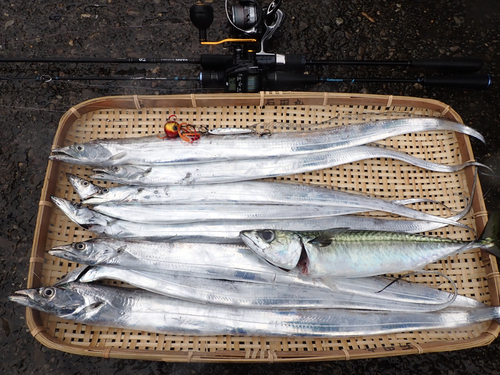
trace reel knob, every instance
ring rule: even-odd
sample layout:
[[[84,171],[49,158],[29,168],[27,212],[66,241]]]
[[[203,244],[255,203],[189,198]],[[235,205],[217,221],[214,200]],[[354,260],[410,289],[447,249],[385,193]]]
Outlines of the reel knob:
[[[195,27],[199,29],[199,37],[201,43],[207,41],[207,30],[213,22],[214,17],[213,13],[213,9],[211,5],[201,4],[195,4],[190,7],[190,17],[191,21]]]

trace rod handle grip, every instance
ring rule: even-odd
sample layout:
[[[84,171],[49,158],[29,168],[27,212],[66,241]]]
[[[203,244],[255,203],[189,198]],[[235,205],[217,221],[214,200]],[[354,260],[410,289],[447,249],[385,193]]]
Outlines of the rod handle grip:
[[[491,75],[487,74],[473,74],[469,75],[461,75],[441,76],[437,76],[425,77],[420,80],[420,83],[426,86],[433,86],[456,87],[466,88],[481,89],[486,89],[490,87],[492,83],[492,79]]]
[[[305,85],[310,85],[315,84],[319,82],[318,76],[311,74],[303,74],[291,72],[277,71],[272,73],[268,73],[265,82],[265,89],[272,90],[291,90],[296,89]]]
[[[429,59],[416,59],[410,60],[410,67],[425,69],[431,69],[447,71],[451,73],[472,73],[478,71],[482,68],[484,64],[483,60],[479,58],[467,57],[461,57],[457,58]]]

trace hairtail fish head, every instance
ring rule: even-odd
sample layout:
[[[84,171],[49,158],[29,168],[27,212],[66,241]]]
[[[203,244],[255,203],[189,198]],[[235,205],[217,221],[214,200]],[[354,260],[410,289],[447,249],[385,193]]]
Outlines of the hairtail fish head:
[[[119,255],[126,249],[126,245],[118,241],[111,241],[105,238],[97,238],[81,242],[77,242],[69,244],[57,246],[49,250],[49,254],[71,261],[84,264],[91,265],[108,264],[111,260]]]
[[[86,229],[93,225],[98,225],[105,226],[114,220],[106,216],[91,210],[79,203],[56,197],[52,195],[51,199],[72,221]]]
[[[151,168],[138,166],[134,165],[126,165],[124,166],[120,166],[102,167],[96,168],[92,170],[93,174],[89,177],[91,178],[100,180],[123,181],[132,181],[137,180],[147,175],[151,170]]]
[[[83,200],[83,204],[95,205],[104,204],[113,202],[133,202],[133,199],[129,198],[135,196],[130,191],[121,187],[116,187],[112,188],[102,188],[90,196]],[[137,188],[136,193],[138,193],[145,188]],[[124,188],[128,188],[131,186],[127,186]]]
[[[248,230],[240,232],[240,237],[246,245],[250,247],[257,255],[273,265],[286,270],[290,270],[296,267],[304,250],[303,244],[301,238],[297,233],[291,231],[271,230],[267,229],[265,230]]]
[[[52,150],[52,155],[48,157],[51,160],[64,162],[74,164],[92,166],[102,165],[114,155],[103,145],[97,142],[89,142],[87,143],[70,145]]]
[[[72,315],[82,307],[85,305],[85,299],[78,292],[62,287],[50,286],[48,287],[42,287],[35,289],[31,289],[21,290],[8,297],[10,301],[51,314],[62,317]]]
[[[100,191],[101,189],[97,186],[88,181],[73,174],[67,173],[66,175],[69,182],[70,182],[74,189],[82,200],[87,198]]]

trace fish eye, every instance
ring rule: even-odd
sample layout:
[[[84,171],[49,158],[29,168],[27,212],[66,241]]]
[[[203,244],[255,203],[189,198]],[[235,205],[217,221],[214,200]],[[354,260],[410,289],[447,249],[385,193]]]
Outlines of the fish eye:
[[[82,209],[83,207],[84,206],[80,203],[76,203],[75,206],[76,209]]]
[[[46,287],[48,288],[44,288],[41,292],[41,295],[45,298],[52,298],[55,294],[55,289],[51,287]]]
[[[84,146],[82,145],[77,145],[76,148],[77,151],[82,152],[84,150]]]
[[[89,182],[87,181],[85,181],[83,182],[82,183],[83,186],[88,186],[89,184]]]
[[[101,191],[101,193],[106,194],[110,191],[109,190],[108,188],[103,188]]]
[[[272,242],[275,238],[275,234],[274,231],[269,230],[265,230],[259,233],[260,236],[264,241],[268,243]]]
[[[85,243],[81,242],[75,244],[75,249],[81,251],[85,250],[87,247],[87,245]]]
[[[119,171],[119,167],[118,166],[115,166],[111,167],[111,170],[114,172],[118,172]]]

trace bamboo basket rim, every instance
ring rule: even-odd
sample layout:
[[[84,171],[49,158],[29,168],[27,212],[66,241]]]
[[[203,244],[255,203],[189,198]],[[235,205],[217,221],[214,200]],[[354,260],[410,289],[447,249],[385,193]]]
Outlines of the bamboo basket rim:
[[[296,107],[343,105],[364,108],[372,106],[385,109],[400,107],[403,112],[411,108],[421,108],[436,112],[438,116],[462,123],[460,116],[448,105],[437,100],[411,97],[337,93],[285,92],[261,92],[254,94],[231,95],[227,94],[188,94],[159,96],[153,95],[143,96],[135,95],[102,97],[88,100],[72,107],[61,117],[52,148],[61,147],[69,128],[85,114],[98,111],[115,110],[147,111],[165,107],[165,103],[175,103],[175,108],[232,107],[256,107],[257,111],[272,107]],[[262,362],[266,363],[287,362],[344,360],[418,354],[471,348],[490,344],[500,333],[500,325],[493,320],[488,328],[475,338],[440,342],[410,343],[406,346],[370,351],[363,349],[355,349],[300,351],[282,351],[270,349],[248,350],[218,350],[207,352],[192,350],[175,350],[167,351],[159,350],[125,349],[109,346],[88,348],[67,343],[53,337],[46,329],[38,311],[27,308],[26,320],[32,335],[45,346],[70,353],[108,358],[140,359],[173,362],[222,362],[251,363]],[[49,161],[40,201],[28,277],[28,288],[40,286],[39,275],[42,269],[47,238],[47,224],[53,208],[50,197],[57,183],[56,174],[60,163]],[[498,296],[500,277],[496,260],[491,255],[481,254],[486,270],[486,276],[492,304],[499,305]],[[483,230],[487,217],[487,213],[482,196],[481,188],[478,181],[473,204],[475,223],[478,231]],[[473,156],[469,138],[463,135],[457,135],[460,151],[464,153],[464,160],[472,160]],[[468,186],[472,184],[473,174],[471,170],[466,175]]]

